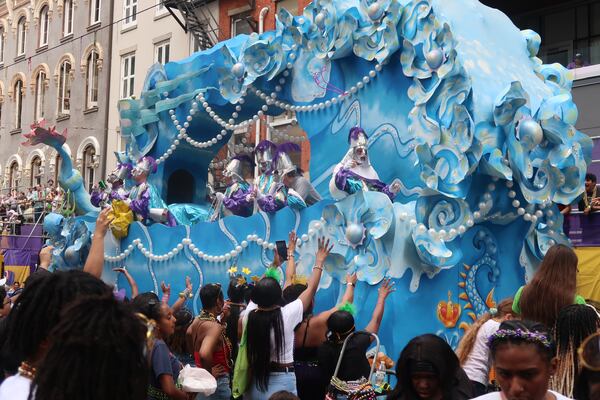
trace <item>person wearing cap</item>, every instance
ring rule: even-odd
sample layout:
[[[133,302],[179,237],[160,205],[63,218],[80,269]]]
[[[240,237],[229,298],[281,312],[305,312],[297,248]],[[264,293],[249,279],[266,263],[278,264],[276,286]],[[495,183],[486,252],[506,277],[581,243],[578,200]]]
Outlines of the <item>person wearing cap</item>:
[[[349,132],[348,141],[350,148],[342,160],[334,169],[329,186],[332,197],[338,201],[350,195],[360,191],[378,191],[386,194],[393,201],[396,195],[400,190],[401,186],[399,180],[395,180],[390,186],[381,181],[377,173],[371,165],[368,153],[368,138],[364,130],[359,127],[352,127]]]
[[[129,198],[129,193],[124,186],[124,180],[130,175],[131,165],[129,164],[120,164],[108,177],[106,180],[110,187],[105,187],[103,188],[99,186],[95,187],[91,194],[90,202],[97,207],[102,207],[110,203],[114,200],[119,200],[123,201]]]
[[[244,178],[243,169],[244,162],[252,168],[254,168],[254,161],[248,155],[235,155],[229,162],[223,173],[225,177],[230,181],[224,194],[217,192],[215,210],[212,221],[225,216],[234,215],[248,217],[252,215],[254,210],[254,197],[251,186]]]
[[[262,140],[255,148],[254,153],[259,174],[254,183],[254,189],[255,195],[268,195],[275,181],[273,166],[273,157],[277,149],[277,145],[268,140]]]
[[[155,186],[147,181],[149,175],[157,171],[157,165],[154,159],[148,155],[140,159],[132,170],[131,174],[136,184],[132,189],[127,203],[138,219],[146,223],[158,222],[173,226],[177,224],[174,218],[170,213],[165,202],[161,198],[159,193]]]
[[[277,176],[279,180],[286,188],[290,189],[301,198],[306,205],[310,206],[316,203],[322,199],[320,195],[316,190],[309,180],[300,173],[298,168],[293,162],[283,146],[290,146],[282,143],[281,150],[277,152],[276,169]],[[299,147],[293,145],[290,151],[300,151]]]
[[[296,171],[296,167],[292,162],[288,153],[291,151],[300,151],[300,147],[292,143],[285,143],[278,146],[273,158],[273,167],[276,180],[269,190],[268,194],[261,194],[259,191],[257,200],[259,206],[263,211],[271,213],[288,206],[295,209],[303,209],[307,206],[301,195],[296,192],[293,188],[287,186],[285,182],[290,182],[285,176],[290,173]]]

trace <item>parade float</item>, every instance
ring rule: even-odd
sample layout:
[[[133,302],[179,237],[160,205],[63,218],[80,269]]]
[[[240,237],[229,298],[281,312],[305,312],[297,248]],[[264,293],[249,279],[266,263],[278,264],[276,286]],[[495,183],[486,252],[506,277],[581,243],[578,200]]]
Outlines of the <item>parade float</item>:
[[[104,280],[120,289],[128,285],[112,268],[126,267],[143,291],[159,292],[161,280],[172,284],[174,292],[184,289],[184,276],[191,276],[195,294],[189,306],[196,314],[201,307],[198,295],[200,286],[211,281],[228,285],[230,273],[260,276],[273,261],[276,240],[285,240],[292,229],[298,233],[296,256],[299,274],[310,274],[319,237],[328,237],[334,245],[325,267],[316,302],[318,310],[333,306],[344,291],[345,273],[356,271],[359,278],[355,298],[358,328],[366,325],[377,297],[377,286],[386,276],[395,279],[397,291],[391,295],[380,332],[388,352],[394,358],[409,339],[424,332],[435,332],[455,346],[465,327],[503,298],[510,297],[534,271],[550,245],[567,242],[556,203],[569,204],[581,193],[592,141],[574,128],[578,115],[571,97],[571,74],[559,64],[545,65],[536,57],[541,41],[535,31],[519,31],[505,15],[474,0],[316,0],[299,17],[280,10],[274,32],[237,36],[181,61],[150,67],[141,97],[119,102],[122,139],[128,144],[125,152],[117,154],[120,168],[109,181],[123,183],[95,200],[99,206],[124,204],[118,192],[126,188],[126,219],[135,221],[106,239]],[[308,207],[293,207],[284,200],[278,208],[256,207],[245,213],[219,213],[207,195],[208,166],[236,129],[245,129],[264,116],[292,111],[311,142],[310,175],[313,186],[323,199]],[[73,194],[78,217],[49,216],[45,225],[55,249],[54,269],[81,268],[97,211],[64,153],[59,183]],[[58,133],[34,127],[28,141],[46,143],[60,152],[65,138]],[[367,154],[360,170],[350,157]],[[239,179],[232,181],[242,189],[248,186]],[[255,191],[246,201],[257,202]]]

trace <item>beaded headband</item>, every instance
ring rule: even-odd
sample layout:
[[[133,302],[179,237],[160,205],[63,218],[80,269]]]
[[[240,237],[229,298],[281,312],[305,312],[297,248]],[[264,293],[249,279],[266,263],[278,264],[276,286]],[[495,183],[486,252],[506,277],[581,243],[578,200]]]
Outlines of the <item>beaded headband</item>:
[[[518,329],[514,330],[510,329],[501,329],[489,337],[488,342],[488,347],[491,347],[497,340],[506,339],[516,339],[521,340],[532,343],[540,344],[546,348],[550,349],[552,348],[552,344],[549,338],[546,334],[538,332],[534,332],[526,330]]]

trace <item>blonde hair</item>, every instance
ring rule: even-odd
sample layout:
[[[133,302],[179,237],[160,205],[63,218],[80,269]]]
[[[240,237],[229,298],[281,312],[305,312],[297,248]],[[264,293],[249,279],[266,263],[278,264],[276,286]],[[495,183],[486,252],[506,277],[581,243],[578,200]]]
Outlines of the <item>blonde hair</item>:
[[[456,352],[462,367],[473,349],[479,330],[483,324],[493,318],[501,318],[512,313],[512,307],[513,299],[509,298],[500,302],[497,308],[497,312],[492,315],[491,313],[485,313],[470,326],[465,333],[458,346]]]

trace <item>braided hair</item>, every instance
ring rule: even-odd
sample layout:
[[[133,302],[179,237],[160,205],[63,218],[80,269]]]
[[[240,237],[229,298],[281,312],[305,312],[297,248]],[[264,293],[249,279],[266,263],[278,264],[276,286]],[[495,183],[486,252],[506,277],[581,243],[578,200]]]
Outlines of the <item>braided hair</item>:
[[[558,362],[554,377],[551,382],[551,389],[563,394],[572,399],[575,386],[579,379],[580,369],[577,351],[580,346],[586,337],[596,332],[600,324],[600,317],[593,307],[585,305],[575,304],[563,308],[559,314],[555,328],[555,335],[557,346],[557,358]]]
[[[111,293],[101,296],[83,298],[74,302],[62,313],[60,321],[50,333],[51,341],[48,351],[39,368],[33,383],[32,392],[37,400],[81,399],[90,400],[118,399],[127,400],[144,400],[147,395],[148,366],[144,354],[146,328],[134,314],[128,305],[117,301]]]
[[[87,273],[76,270],[63,272],[59,271],[54,273],[41,276],[35,279],[28,279],[27,284],[9,314],[7,322],[7,336],[4,345],[8,352],[19,362],[27,360],[31,361],[39,356],[40,345],[48,336],[51,330],[58,322],[61,311],[70,303],[83,296],[112,295],[111,289],[99,279]]]

